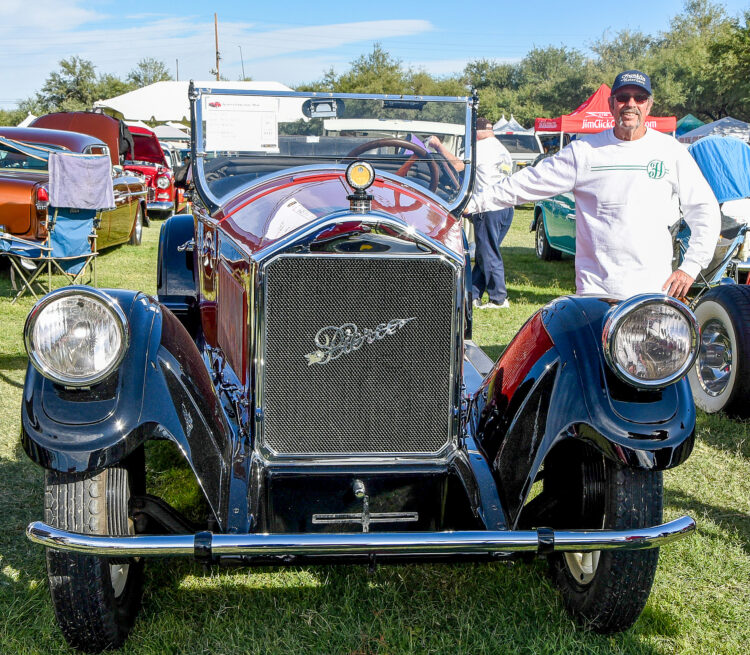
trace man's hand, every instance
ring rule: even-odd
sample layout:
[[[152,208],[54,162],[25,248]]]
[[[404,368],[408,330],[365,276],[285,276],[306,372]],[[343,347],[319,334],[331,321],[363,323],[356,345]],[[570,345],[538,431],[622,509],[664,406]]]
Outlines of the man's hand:
[[[691,277],[682,270],[678,269],[673,272],[667,280],[662,288],[667,294],[677,298],[682,298],[687,294],[695,279]]]

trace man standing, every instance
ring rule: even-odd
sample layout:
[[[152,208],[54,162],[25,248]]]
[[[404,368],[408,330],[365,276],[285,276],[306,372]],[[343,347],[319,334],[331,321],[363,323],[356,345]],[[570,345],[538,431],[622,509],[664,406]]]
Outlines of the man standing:
[[[467,207],[474,229],[476,249],[475,254],[475,264],[472,270],[472,303],[475,308],[509,308],[500,246],[511,224],[514,210],[512,206],[483,211],[473,210],[471,200]],[[512,167],[512,159],[509,152],[495,137],[491,123],[487,118],[479,117],[476,124],[476,168],[474,194],[480,194],[492,188],[504,177],[510,174]],[[438,138],[434,136],[427,140],[427,145],[438,149],[452,164],[458,172],[465,168],[463,161],[456,157],[442,144]],[[485,290],[490,300],[484,304],[480,303]]]
[[[580,295],[595,295],[623,299],[639,293],[662,292],[679,297],[686,294],[698,273],[711,261],[719,235],[720,218],[718,205],[711,190],[688,151],[672,137],[648,128],[645,122],[653,105],[650,78],[642,71],[628,70],[616,76],[608,103],[614,120],[614,129],[575,140],[555,155],[498,182],[472,199],[480,210],[487,211],[539,200],[572,190],[576,206],[576,292]],[[681,211],[691,230],[690,245],[678,270],[671,271],[672,243],[669,227],[679,219]]]

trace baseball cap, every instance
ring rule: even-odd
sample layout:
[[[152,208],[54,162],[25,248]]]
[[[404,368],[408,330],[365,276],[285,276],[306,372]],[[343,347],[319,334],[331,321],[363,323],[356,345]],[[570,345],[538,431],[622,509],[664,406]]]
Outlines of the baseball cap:
[[[631,85],[640,87],[650,95],[652,94],[651,84],[649,76],[644,72],[637,70],[628,70],[622,72],[617,75],[611,88],[611,94],[613,94],[622,87]]]
[[[484,117],[478,117],[476,121],[476,130],[492,130],[492,122],[488,119]]]

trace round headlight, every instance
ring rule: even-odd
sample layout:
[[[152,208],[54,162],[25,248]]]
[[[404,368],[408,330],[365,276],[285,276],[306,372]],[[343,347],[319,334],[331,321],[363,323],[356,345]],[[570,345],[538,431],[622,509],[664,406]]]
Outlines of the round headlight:
[[[169,181],[168,177],[164,176],[162,176],[158,178],[156,183],[159,188],[164,189],[168,188],[169,186]]]
[[[128,345],[127,321],[120,307],[107,294],[87,288],[72,287],[53,292],[47,295],[34,306],[27,319],[24,332],[26,349],[31,362],[40,373],[54,382],[68,386],[86,386],[97,383],[107,377],[121,362]]]
[[[627,383],[642,387],[659,387],[664,386],[682,377],[693,364],[698,350],[699,326],[692,312],[681,302],[673,298],[661,295],[641,295],[627,300],[613,309],[605,324],[602,336],[605,359],[614,372]]]
[[[346,178],[349,185],[356,190],[364,190],[370,187],[374,181],[375,175],[374,170],[368,162],[360,161],[355,161],[349,165],[346,171]]]

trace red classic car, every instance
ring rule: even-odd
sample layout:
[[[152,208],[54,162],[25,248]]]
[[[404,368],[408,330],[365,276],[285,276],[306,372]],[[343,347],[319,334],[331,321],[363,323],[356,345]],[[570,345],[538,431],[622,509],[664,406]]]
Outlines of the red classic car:
[[[93,154],[111,154],[112,148],[102,139],[82,133],[53,129],[1,127],[0,132],[0,221],[3,230],[16,236],[32,240],[43,239],[47,236],[48,178],[48,165],[49,152],[56,150]],[[145,206],[145,186],[140,178],[124,173],[120,170],[112,177],[116,208],[101,212],[97,246],[102,248],[130,241],[134,244],[140,244]]]
[[[148,198],[147,209],[150,216],[158,214],[166,217],[171,216],[175,210],[175,194],[174,175],[162,148],[154,132],[146,128],[135,126],[128,126],[133,138],[133,148],[125,154],[124,169],[137,172],[145,178],[148,190]]]

